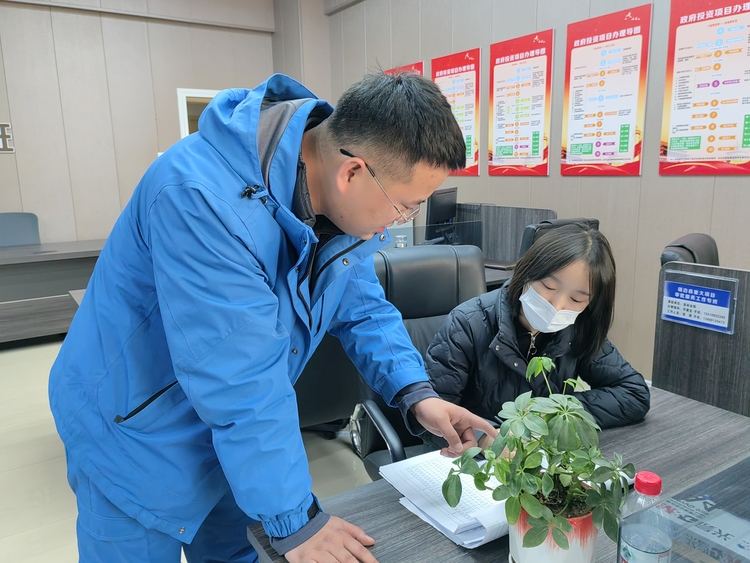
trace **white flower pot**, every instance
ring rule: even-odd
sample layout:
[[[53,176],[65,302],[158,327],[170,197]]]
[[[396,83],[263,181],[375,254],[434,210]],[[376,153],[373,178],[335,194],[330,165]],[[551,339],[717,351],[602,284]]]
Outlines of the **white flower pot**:
[[[522,508],[521,515],[516,525],[510,527],[509,536],[510,550],[509,563],[594,563],[595,550],[598,531],[594,526],[591,514],[569,520],[573,528],[572,532],[566,534],[570,545],[568,550],[564,550],[557,545],[550,533],[544,543],[534,548],[523,548],[523,537],[529,528],[526,520],[528,515]]]

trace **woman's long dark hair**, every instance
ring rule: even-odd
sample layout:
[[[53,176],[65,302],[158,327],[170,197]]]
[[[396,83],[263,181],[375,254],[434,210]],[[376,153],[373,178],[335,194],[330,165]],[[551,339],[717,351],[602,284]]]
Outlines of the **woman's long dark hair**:
[[[508,289],[508,297],[514,319],[518,318],[521,311],[520,297],[527,284],[544,279],[573,263],[582,259],[589,269],[589,304],[577,318],[575,324],[575,334],[572,346],[573,353],[580,358],[591,361],[602,347],[614,318],[614,304],[616,280],[616,268],[609,243],[603,234],[583,224],[576,223],[555,228],[544,234],[535,242],[518,262]]]

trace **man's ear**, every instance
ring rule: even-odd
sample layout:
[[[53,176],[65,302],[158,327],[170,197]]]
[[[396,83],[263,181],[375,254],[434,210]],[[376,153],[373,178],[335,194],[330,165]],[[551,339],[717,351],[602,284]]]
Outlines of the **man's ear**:
[[[362,167],[357,158],[349,158],[339,166],[336,175],[336,187],[339,192],[344,193],[352,189],[354,185],[354,180],[362,172]]]

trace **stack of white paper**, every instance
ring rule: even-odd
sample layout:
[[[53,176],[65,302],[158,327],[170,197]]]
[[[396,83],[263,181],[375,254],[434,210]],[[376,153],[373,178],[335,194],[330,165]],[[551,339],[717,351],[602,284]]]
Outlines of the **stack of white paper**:
[[[459,504],[456,508],[449,507],[442,494],[442,485],[449,473],[453,460],[440,455],[439,450],[381,467],[380,472],[404,497],[400,501],[406,508],[437,529],[458,545],[469,548],[475,548],[508,533],[508,526],[505,515],[505,503],[492,500],[491,491],[477,491],[473,483],[473,478],[467,475],[461,475],[463,495]],[[488,485],[493,488],[500,484],[493,479]]]

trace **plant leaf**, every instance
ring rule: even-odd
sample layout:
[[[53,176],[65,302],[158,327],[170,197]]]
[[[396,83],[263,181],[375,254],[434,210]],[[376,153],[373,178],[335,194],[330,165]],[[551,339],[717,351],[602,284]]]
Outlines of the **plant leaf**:
[[[509,525],[515,525],[520,517],[520,511],[521,507],[519,499],[515,496],[510,496],[506,501],[505,507],[506,513],[506,517]]]
[[[540,502],[535,497],[528,493],[525,492],[520,495],[520,502],[522,506],[527,512],[531,516],[535,518],[540,518],[542,515],[542,506]]]
[[[543,513],[542,517],[550,523],[553,519],[553,514],[550,508],[545,505],[542,505],[542,509]]]
[[[533,495],[537,493],[539,486],[537,482],[537,478],[533,475],[528,473],[524,473],[522,479],[522,486],[524,490]]]
[[[524,464],[524,469],[531,469],[539,467],[541,465],[543,457],[541,452],[537,452],[530,455],[525,459]]]
[[[552,536],[557,545],[564,550],[569,550],[569,542],[565,534],[558,528],[552,528]]]
[[[601,529],[603,524],[604,514],[605,510],[603,506],[598,506],[593,510],[592,515],[593,523],[596,529]]]
[[[629,463],[622,467],[622,471],[628,478],[633,479],[635,475],[635,469],[633,463]]]
[[[618,526],[618,521],[616,517],[610,512],[608,510],[604,510],[604,528],[605,532],[610,539],[611,539],[617,544],[619,531]]]
[[[510,479],[509,488],[512,497],[517,497],[521,494],[522,486],[522,478],[518,474],[514,474]]]
[[[613,471],[611,469],[604,467],[597,467],[591,475],[589,480],[595,483],[603,483],[612,478]]]
[[[569,520],[562,516],[558,514],[553,520],[553,524],[558,528],[564,532],[568,532],[569,533],[573,531],[573,527]]]
[[[485,484],[488,476],[482,473],[474,474],[474,484],[478,491],[488,490]]]
[[[449,505],[454,508],[457,506],[460,501],[462,494],[462,484],[458,474],[452,474],[447,477],[442,486],[442,492],[445,499]]]
[[[533,414],[529,414],[523,418],[523,423],[530,432],[542,436],[547,435],[549,432],[548,427],[544,419],[537,415]]]
[[[492,496],[495,501],[501,501],[505,500],[510,497],[510,492],[507,486],[501,485],[493,490]]]
[[[546,539],[549,533],[549,525],[544,525],[546,526],[534,527],[529,529],[524,536],[523,541],[523,548],[532,548],[541,545]]]
[[[558,478],[559,478],[560,482],[563,486],[564,487],[569,487],[572,481],[572,476],[568,474],[560,474]]]
[[[559,405],[547,397],[536,397],[533,403],[529,406],[529,411],[538,413],[547,414],[557,413],[559,409]]]
[[[496,437],[491,446],[490,450],[494,453],[496,457],[500,457],[507,444],[508,436],[504,436],[499,433]]]
[[[525,436],[527,432],[526,427],[521,419],[515,419],[511,421],[511,431],[513,435],[519,438]]]
[[[464,452],[461,456],[462,461],[470,461],[468,460],[474,461],[473,458],[482,452],[482,448],[477,446],[470,448]]]
[[[572,423],[564,419],[561,426],[560,434],[558,438],[558,450],[575,450],[579,447],[580,441],[577,435],[574,427]]]
[[[587,492],[587,496],[586,501],[587,505],[591,507],[596,507],[602,504],[603,500],[602,496],[596,491],[590,488]]]
[[[552,371],[555,367],[555,365],[554,361],[550,358],[546,356],[540,356],[539,358],[544,370],[548,373]]]
[[[520,395],[515,399],[514,404],[518,412],[523,411],[527,407],[529,403],[531,398],[532,392],[527,392]]]
[[[554,482],[551,476],[547,472],[542,477],[542,493],[545,498],[549,496],[554,487]]]
[[[471,475],[476,475],[480,470],[478,463],[471,457],[462,461],[460,469],[460,473]],[[466,452],[462,455],[466,456]]]

